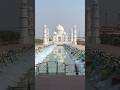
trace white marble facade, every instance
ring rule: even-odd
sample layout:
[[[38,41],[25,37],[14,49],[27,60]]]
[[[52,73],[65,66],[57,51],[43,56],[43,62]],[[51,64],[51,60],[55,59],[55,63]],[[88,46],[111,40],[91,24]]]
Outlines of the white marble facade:
[[[52,43],[57,44],[63,44],[68,43],[77,44],[77,33],[76,35],[77,31],[76,33],[76,27],[75,25],[70,34],[66,33],[63,26],[59,24],[55,29],[55,30],[52,35]],[[44,24],[44,30],[43,37],[44,35],[43,40],[43,44],[46,45],[44,46],[49,45],[49,31],[46,24],[45,26]]]

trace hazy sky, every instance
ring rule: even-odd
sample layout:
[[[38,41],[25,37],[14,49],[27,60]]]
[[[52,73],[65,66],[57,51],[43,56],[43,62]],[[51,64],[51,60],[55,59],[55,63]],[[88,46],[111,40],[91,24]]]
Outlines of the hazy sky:
[[[55,27],[59,24],[63,25],[65,29],[65,31],[70,33],[71,29],[74,26],[72,25],[77,25],[77,30],[79,35],[79,33],[84,33],[85,31],[85,0],[35,0],[35,28],[36,38],[38,38],[42,37],[43,33],[43,25],[46,24],[47,24],[47,25],[49,29],[51,34],[55,29]]]

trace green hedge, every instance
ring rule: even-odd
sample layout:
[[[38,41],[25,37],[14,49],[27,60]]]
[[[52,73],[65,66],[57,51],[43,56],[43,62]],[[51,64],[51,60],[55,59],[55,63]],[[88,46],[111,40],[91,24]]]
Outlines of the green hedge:
[[[43,42],[43,40],[41,39],[35,39],[35,43],[38,44],[44,43]]]
[[[120,35],[108,34],[101,34],[100,36],[102,45],[103,44],[107,44],[111,45],[120,46]]]
[[[2,44],[7,43],[15,43],[19,41],[20,37],[20,33],[19,32],[9,31],[0,31],[0,41]]]

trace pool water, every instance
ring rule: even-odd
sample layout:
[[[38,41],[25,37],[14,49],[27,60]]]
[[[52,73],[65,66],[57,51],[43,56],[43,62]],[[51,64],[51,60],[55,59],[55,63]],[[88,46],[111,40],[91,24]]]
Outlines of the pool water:
[[[46,57],[48,55],[53,51],[54,47],[56,47],[56,45],[51,45],[53,46],[49,46],[45,48],[41,49],[36,52],[35,53],[35,64],[42,63],[43,61]],[[39,51],[39,52],[38,53],[38,51]]]
[[[69,55],[64,48],[64,46],[52,46],[46,49],[44,50],[46,51],[42,50],[45,51],[41,53],[43,54],[36,55],[36,61],[37,59],[36,63],[38,68],[36,70],[37,73],[40,74],[59,74],[72,75],[76,75],[75,70],[75,61],[71,59]],[[43,57],[44,55],[44,59]],[[40,59],[40,63],[39,61]],[[41,57],[43,58],[40,58]]]

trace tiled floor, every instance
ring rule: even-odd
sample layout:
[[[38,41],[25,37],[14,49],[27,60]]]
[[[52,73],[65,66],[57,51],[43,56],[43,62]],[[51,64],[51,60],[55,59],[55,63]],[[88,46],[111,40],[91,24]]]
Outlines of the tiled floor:
[[[85,77],[83,76],[65,76],[59,75],[61,76],[40,76],[36,77],[36,90],[85,90]]]

